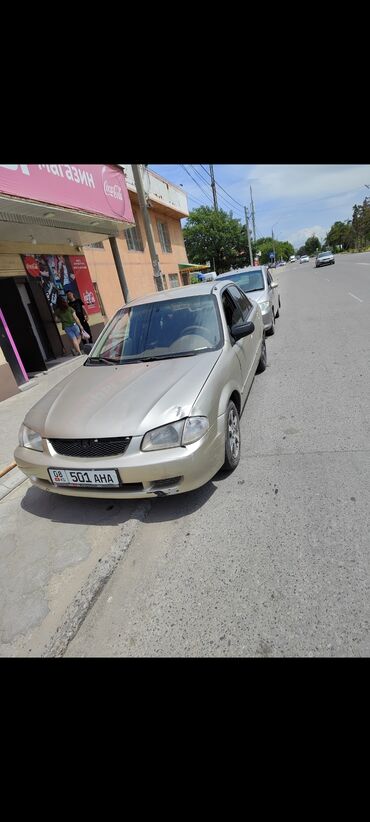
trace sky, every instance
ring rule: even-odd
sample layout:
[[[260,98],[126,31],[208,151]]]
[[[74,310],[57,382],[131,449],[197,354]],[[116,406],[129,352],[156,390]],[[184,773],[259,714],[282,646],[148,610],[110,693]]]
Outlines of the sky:
[[[233,165],[219,164],[214,166],[219,208],[230,211],[244,223],[244,204],[250,209],[250,186],[252,186],[255,213],[256,237],[271,236],[273,228],[275,238],[282,241],[287,240],[297,249],[314,233],[321,242],[333,223],[338,220],[344,221],[352,218],[352,208],[355,203],[361,203],[366,196],[370,196],[370,164],[249,165]],[[149,168],[183,188],[187,194],[189,210],[205,205],[213,206],[212,192],[210,187],[209,164],[184,164],[150,165]]]

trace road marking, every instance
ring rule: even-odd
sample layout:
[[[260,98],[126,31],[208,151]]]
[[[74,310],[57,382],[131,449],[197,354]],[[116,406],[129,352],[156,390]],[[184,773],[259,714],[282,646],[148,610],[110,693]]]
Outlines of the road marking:
[[[351,294],[353,293],[348,292],[349,295],[355,299],[361,302],[363,302],[363,300],[357,297],[358,296]]]
[[[361,263],[357,263],[355,264],[362,265],[370,265],[370,262],[366,263],[365,263],[359,262]]]
[[[331,281],[327,278],[324,279],[328,282],[329,282]]]

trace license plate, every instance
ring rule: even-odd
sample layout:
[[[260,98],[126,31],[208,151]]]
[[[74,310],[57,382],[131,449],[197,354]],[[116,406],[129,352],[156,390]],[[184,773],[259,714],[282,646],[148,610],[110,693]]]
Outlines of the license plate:
[[[116,470],[106,469],[78,470],[52,469],[48,469],[52,483],[56,486],[85,487],[115,487],[119,486],[119,478]]]

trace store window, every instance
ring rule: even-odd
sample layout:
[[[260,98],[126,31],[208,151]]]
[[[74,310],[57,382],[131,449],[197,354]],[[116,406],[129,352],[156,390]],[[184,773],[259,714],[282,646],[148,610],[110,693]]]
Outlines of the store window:
[[[172,273],[174,274],[169,274],[170,287],[173,288],[175,288],[179,286],[179,278],[177,273]]]

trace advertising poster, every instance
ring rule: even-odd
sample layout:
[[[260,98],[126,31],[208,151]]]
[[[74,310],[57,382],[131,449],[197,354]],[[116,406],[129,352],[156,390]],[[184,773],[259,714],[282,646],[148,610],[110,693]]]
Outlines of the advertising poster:
[[[54,309],[58,296],[66,297],[67,291],[72,291],[73,295],[82,300],[88,314],[98,313],[100,309],[86,261],[85,257],[76,255],[69,256],[63,255],[22,255],[24,266],[29,276],[38,280],[52,309]]]

